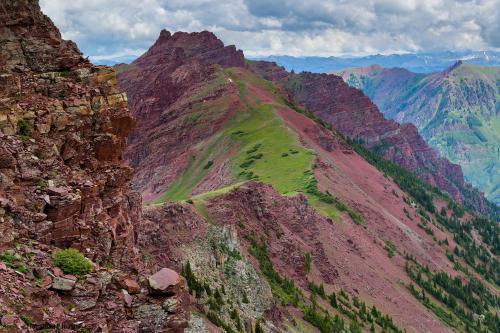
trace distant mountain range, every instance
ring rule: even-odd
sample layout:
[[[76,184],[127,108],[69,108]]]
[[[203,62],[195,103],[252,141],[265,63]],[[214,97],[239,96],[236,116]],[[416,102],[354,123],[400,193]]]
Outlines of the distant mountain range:
[[[385,68],[375,65],[364,68],[349,69],[339,72],[348,84],[360,89],[376,103],[387,118],[403,123],[412,123],[416,125],[424,139],[433,147],[439,150],[442,155],[452,161],[461,165],[467,180],[484,191],[488,198],[498,204],[500,203],[500,67],[483,67],[467,64],[460,61],[443,71],[431,74],[417,74],[401,68]]]
[[[458,60],[462,60],[467,63],[476,65],[487,66],[500,66],[500,51],[461,51],[459,52],[447,51],[445,52],[413,53],[403,54],[381,55],[380,54],[361,57],[303,57],[281,56],[273,56],[254,58],[257,60],[273,61],[282,66],[289,71],[293,70],[297,72],[306,71],[316,73],[329,72],[354,67],[364,67],[376,64],[387,68],[396,67],[400,67],[416,73],[429,73],[439,71],[451,66]]]

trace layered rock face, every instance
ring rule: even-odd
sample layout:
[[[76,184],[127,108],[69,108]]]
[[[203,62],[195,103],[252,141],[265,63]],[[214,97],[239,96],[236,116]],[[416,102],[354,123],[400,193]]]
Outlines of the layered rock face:
[[[274,63],[264,62],[253,62],[251,67],[268,79],[281,84],[287,91],[290,98],[301,104],[320,118],[330,123],[339,131],[350,138],[361,142],[367,147],[381,154],[386,158],[407,169],[416,173],[425,181],[449,193],[459,202],[464,202],[464,198],[476,210],[484,213],[488,211],[487,203],[482,194],[465,183],[462,171],[459,165],[453,164],[444,158],[440,158],[434,150],[427,145],[414,125],[408,124],[401,125],[391,120],[387,120],[374,104],[360,90],[350,87],[338,76],[330,74],[317,74],[304,72],[299,74],[289,73]]]
[[[127,92],[131,109],[138,121],[138,125],[129,138],[129,144],[125,156],[130,165],[138,170],[134,178],[134,186],[141,191],[146,199],[152,198],[173,181],[178,174],[189,162],[193,145],[210,136],[218,130],[231,112],[235,110],[236,97],[229,101],[218,106],[216,112],[206,112],[207,105],[234,95],[235,89],[231,84],[219,85],[220,74],[223,67],[244,67],[245,63],[242,51],[232,46],[226,46],[210,32],[190,33],[177,32],[173,34],[163,29],[158,39],[150,49],[130,65],[118,67],[121,72],[118,77],[120,87]]]
[[[137,225],[141,223],[141,197],[128,186],[134,170],[125,165],[122,158],[127,138],[135,122],[127,107],[127,96],[118,89],[114,70],[107,67],[96,67],[84,59],[74,43],[62,40],[59,31],[41,11],[37,1],[1,1],[0,22],[0,282],[0,321],[2,329],[12,332],[31,332],[43,330],[118,332],[153,331],[182,331],[186,323],[182,302],[182,284],[176,279],[175,293],[150,296],[146,277],[163,268],[161,261],[145,264],[136,245]],[[57,247],[74,247],[93,262],[88,271],[79,277],[57,267],[52,259]],[[163,302],[170,302],[168,307],[162,308]],[[152,243],[144,235],[142,241]]]
[[[141,198],[129,189],[128,183],[133,170],[122,163],[122,155],[128,134],[135,123],[127,108],[126,95],[118,91],[114,71],[104,67],[95,67],[82,57],[74,43],[62,40],[58,31],[49,19],[40,12],[37,4],[32,1],[15,1],[4,4],[0,22],[0,123],[1,161],[0,165],[2,208],[2,243],[8,243],[15,237],[29,235],[47,243],[91,249],[90,258],[97,258],[110,255],[114,251],[130,248],[134,243],[132,222],[140,218]]]

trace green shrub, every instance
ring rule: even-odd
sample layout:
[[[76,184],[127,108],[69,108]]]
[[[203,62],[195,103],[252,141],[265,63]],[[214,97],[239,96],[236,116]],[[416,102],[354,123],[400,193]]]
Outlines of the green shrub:
[[[37,184],[38,188],[42,190],[44,190],[48,188],[49,187],[48,182],[48,181],[44,179],[40,179]]]
[[[245,290],[243,290],[242,302],[245,304],[248,304],[249,302],[247,294]]]
[[[65,274],[82,275],[87,274],[91,269],[92,265],[90,261],[81,254],[78,250],[70,248],[70,249],[57,250],[52,260],[52,264],[60,268]]]
[[[33,322],[32,318],[30,316],[26,315],[21,315],[20,318],[27,326],[31,326]]]
[[[212,162],[211,160],[207,162],[203,168],[204,170],[205,168],[205,170],[210,168],[213,164],[213,160]]]
[[[305,258],[305,267],[306,273],[309,273],[311,268],[311,257],[310,253],[306,253]]]
[[[4,262],[8,266],[12,265],[15,259],[14,255],[10,252],[6,250],[0,254],[0,260]]]
[[[387,254],[389,257],[390,258],[394,257],[396,250],[396,249],[393,243],[389,241],[386,241],[385,248],[385,249],[387,252]]]
[[[18,133],[22,136],[28,136],[30,135],[31,127],[30,123],[23,119],[20,119],[18,122]]]

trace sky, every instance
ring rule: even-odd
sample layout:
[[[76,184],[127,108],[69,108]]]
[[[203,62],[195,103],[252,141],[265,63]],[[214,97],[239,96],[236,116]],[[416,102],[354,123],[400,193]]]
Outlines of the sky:
[[[64,38],[76,41],[83,53],[93,60],[116,59],[125,56],[137,56],[143,53],[157,38],[161,29],[172,31],[213,31],[225,44],[234,44],[250,57],[273,55],[314,56],[335,56],[403,53],[445,50],[500,50],[500,0],[288,0],[68,0],[40,0],[41,9],[56,23]]]

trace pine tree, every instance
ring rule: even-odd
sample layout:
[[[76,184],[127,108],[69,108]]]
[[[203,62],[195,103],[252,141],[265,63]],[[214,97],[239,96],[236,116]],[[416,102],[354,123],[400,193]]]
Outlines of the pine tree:
[[[330,303],[332,307],[336,308],[338,307],[337,302],[337,300],[335,292],[331,292],[333,293],[329,296]]]

